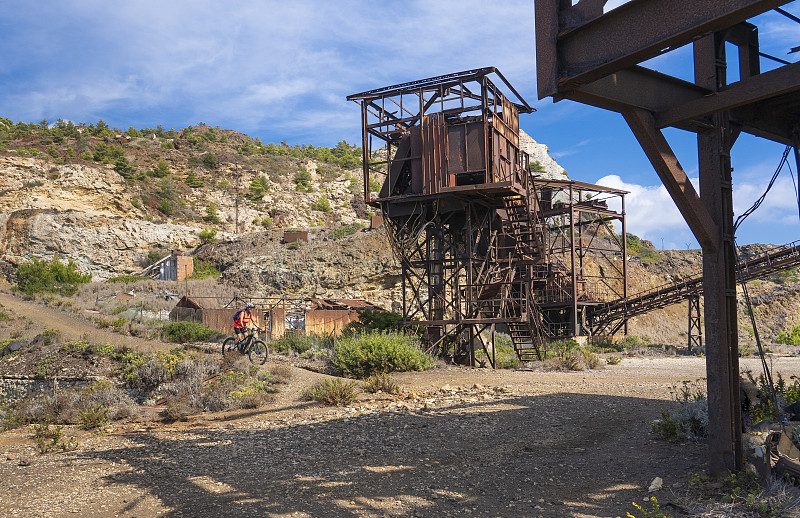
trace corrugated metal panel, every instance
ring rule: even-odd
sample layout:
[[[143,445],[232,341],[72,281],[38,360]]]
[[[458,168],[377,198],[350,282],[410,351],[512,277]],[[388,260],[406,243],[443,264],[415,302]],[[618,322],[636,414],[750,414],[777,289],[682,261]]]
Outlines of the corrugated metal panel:
[[[358,320],[358,315],[356,311],[352,310],[307,310],[305,317],[305,329],[306,333],[313,333],[323,335],[337,335],[341,333],[344,328],[349,322]]]

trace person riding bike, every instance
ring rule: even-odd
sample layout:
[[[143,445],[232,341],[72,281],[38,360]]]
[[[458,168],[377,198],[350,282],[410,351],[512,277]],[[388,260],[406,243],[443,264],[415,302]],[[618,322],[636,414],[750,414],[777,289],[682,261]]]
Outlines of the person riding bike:
[[[251,309],[255,307],[253,303],[247,302],[244,306],[242,310],[236,312],[234,316],[234,332],[238,341],[231,347],[233,348],[244,343],[245,336],[244,336],[247,326],[253,323],[253,317]]]

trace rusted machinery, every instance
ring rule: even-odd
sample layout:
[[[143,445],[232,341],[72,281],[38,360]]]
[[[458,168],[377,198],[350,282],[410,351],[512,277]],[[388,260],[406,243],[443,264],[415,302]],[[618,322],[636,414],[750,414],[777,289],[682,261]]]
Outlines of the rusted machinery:
[[[425,326],[430,347],[452,356],[456,362],[475,364],[475,350],[483,349],[494,364],[493,334],[498,327],[510,335],[520,358],[541,358],[547,339],[587,334],[586,314],[597,305],[626,296],[625,242],[612,225],[619,220],[624,235],[624,191],[574,181],[541,179],[531,172],[527,154],[520,150],[519,114],[534,111],[495,68],[483,68],[391,86],[348,96],[361,105],[365,200],[382,210],[392,248],[401,265],[404,325]],[[611,204],[622,206],[622,213],[609,208],[609,200],[616,198]],[[590,266],[586,259],[591,254],[597,260]],[[514,97],[508,98],[500,86]]]
[[[733,217],[731,149],[742,131],[794,147],[798,166],[800,161],[800,64],[766,54],[760,47],[757,17],[769,11],[799,23],[800,19],[780,7],[793,2],[780,0],[632,0],[605,13],[607,0],[536,0],[537,87],[541,98],[570,99],[621,113],[703,249],[703,285],[709,407],[710,468],[713,474],[722,474],[727,469],[740,469],[743,464],[738,364],[735,230]],[[700,196],[694,188],[661,130],[669,126],[697,133]],[[645,67],[647,60],[691,44],[691,57],[684,60],[693,82]]]

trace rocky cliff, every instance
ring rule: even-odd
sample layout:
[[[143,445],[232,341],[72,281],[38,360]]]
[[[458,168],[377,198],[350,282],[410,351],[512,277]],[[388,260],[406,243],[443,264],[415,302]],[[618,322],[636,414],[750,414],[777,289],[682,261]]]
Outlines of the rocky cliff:
[[[136,272],[145,266],[154,251],[163,255],[173,248],[196,253],[199,259],[214,263],[222,273],[221,282],[237,287],[242,293],[260,296],[367,298],[389,309],[398,309],[401,298],[399,268],[382,230],[360,230],[345,238],[334,232],[349,224],[367,224],[358,171],[316,159],[296,158],[306,151],[284,146],[264,146],[239,133],[216,129],[214,138],[197,139],[197,135],[207,135],[214,129],[201,126],[162,136],[104,137],[77,136],[60,140],[33,134],[6,143],[6,151],[0,150],[0,271],[10,278],[16,265],[33,258],[72,258],[82,272],[91,272],[95,280]],[[757,316],[764,322],[767,337],[796,323],[800,314],[800,285],[795,274],[752,283]],[[701,263],[698,251],[665,251],[646,262],[631,256],[629,294],[701,272]],[[686,308],[682,304],[634,319],[629,325],[632,333],[679,344],[685,340]],[[521,145],[547,178],[564,178],[564,171],[549,154],[547,146],[522,133]],[[309,230],[310,243],[289,247],[282,243],[282,230],[294,227]],[[739,315],[742,341],[752,340],[752,331],[744,313]],[[98,156],[98,150],[115,148],[124,160],[111,161]],[[200,234],[205,228],[217,231],[217,242],[201,245]]]

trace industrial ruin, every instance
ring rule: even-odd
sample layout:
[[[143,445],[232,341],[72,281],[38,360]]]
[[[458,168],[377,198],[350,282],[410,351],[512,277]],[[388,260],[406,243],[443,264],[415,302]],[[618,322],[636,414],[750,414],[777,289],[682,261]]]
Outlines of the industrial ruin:
[[[429,348],[451,355],[456,362],[474,365],[475,351],[482,348],[493,363],[493,334],[499,328],[510,335],[520,359],[541,359],[548,340],[591,334],[591,312],[594,307],[626,296],[626,245],[614,225],[615,221],[625,233],[624,191],[568,180],[538,179],[519,143],[519,115],[534,111],[495,68],[483,68],[388,87],[348,96],[362,106],[365,200],[382,211],[390,242],[402,270],[402,305],[405,326],[425,326]],[[585,258],[590,254],[604,264],[602,270],[586,268]],[[382,184],[380,192],[370,192],[370,182]]]
[[[688,300],[688,349],[702,344],[699,295],[703,292],[703,276],[696,276],[637,294],[627,293],[625,191],[575,181],[540,178],[519,146],[519,115],[533,111],[496,68],[483,68],[391,86],[348,96],[361,105],[365,199],[383,213],[390,243],[401,265],[403,324],[425,327],[429,349],[449,356],[459,363],[475,365],[475,351],[483,349],[494,366],[493,334],[497,331],[509,333],[520,359],[542,359],[549,341],[570,338],[608,338],[625,331],[628,318]],[[743,262],[737,276],[746,281],[760,278],[800,264],[800,247],[796,242]],[[514,96],[507,98],[497,84]],[[370,189],[377,181],[379,193]]]

